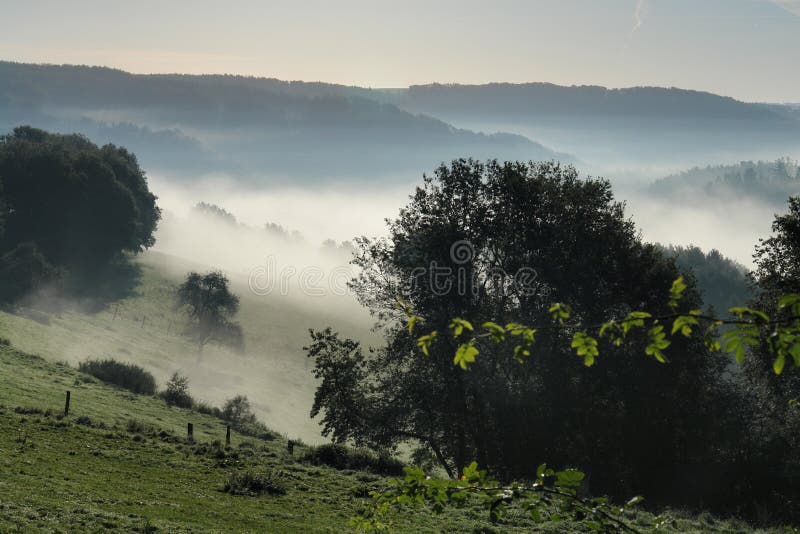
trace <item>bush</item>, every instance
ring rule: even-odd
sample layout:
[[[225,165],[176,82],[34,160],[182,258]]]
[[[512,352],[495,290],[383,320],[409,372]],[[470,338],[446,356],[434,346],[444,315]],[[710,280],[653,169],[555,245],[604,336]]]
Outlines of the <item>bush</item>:
[[[166,388],[160,395],[168,404],[184,408],[192,408],[195,403],[188,390],[188,377],[182,376],[175,372],[167,384]]]
[[[251,470],[232,472],[224,486],[223,491],[236,495],[260,495],[264,493],[272,495],[282,495],[286,493],[287,489],[284,480],[283,474],[279,471],[268,469],[257,471]]]
[[[93,376],[104,382],[116,385],[137,394],[152,395],[156,393],[156,382],[153,375],[138,365],[120,362],[111,359],[103,360],[89,360],[78,365],[80,371]]]
[[[227,400],[224,405],[222,411],[222,417],[234,426],[238,424],[250,424],[257,421],[255,414],[253,413],[249,402],[246,396],[239,395]]]
[[[16,300],[47,283],[52,283],[58,280],[64,273],[50,264],[35,244],[26,241],[0,256],[0,301],[10,302]]]
[[[398,476],[403,474],[403,463],[384,452],[375,453],[366,449],[354,449],[338,444],[326,444],[311,448],[300,460],[316,465],[326,465],[340,470],[349,469],[361,471],[366,471],[389,476]]]
[[[193,408],[199,413],[212,416],[223,420],[222,410],[215,406],[205,401],[196,401]]]
[[[270,429],[263,423],[258,421],[246,396],[238,395],[226,401],[221,412],[221,418],[230,424],[232,428],[240,434],[247,436],[269,441],[276,439],[280,436]]]

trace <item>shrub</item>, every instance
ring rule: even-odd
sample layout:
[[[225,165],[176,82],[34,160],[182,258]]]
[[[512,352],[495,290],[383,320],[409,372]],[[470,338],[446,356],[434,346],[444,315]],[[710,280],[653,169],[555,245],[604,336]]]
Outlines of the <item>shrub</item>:
[[[271,430],[263,423],[258,421],[246,396],[238,395],[226,401],[221,412],[221,418],[228,422],[234,430],[243,435],[269,441],[279,438],[279,434]]]
[[[194,400],[189,393],[188,388],[188,377],[183,376],[175,372],[167,384],[166,389],[160,395],[168,404],[184,408],[192,408],[194,404]]]
[[[233,425],[254,423],[257,420],[255,415],[252,411],[251,406],[246,396],[239,395],[227,400],[224,405],[222,411],[222,417]]]
[[[0,257],[0,301],[10,302],[18,299],[37,288],[48,282],[55,282],[63,273],[48,262],[35,243],[27,242],[17,246]]]
[[[126,423],[126,428],[127,432],[135,434],[155,434],[156,430],[153,426],[143,421],[134,419],[129,419]]]
[[[215,406],[205,401],[196,401],[193,408],[199,413],[209,415],[223,420],[222,410]]]
[[[354,449],[338,444],[326,444],[311,448],[300,460],[316,465],[326,465],[340,470],[349,469],[361,471],[367,471],[382,475],[397,476],[403,474],[403,463],[384,452],[376,453],[362,448]]]
[[[119,362],[113,359],[88,360],[79,364],[80,371],[93,376],[104,382],[116,385],[137,394],[152,395],[156,393],[156,382],[154,376],[143,368],[134,364]]]
[[[282,495],[286,493],[287,489],[284,480],[283,474],[279,471],[268,469],[256,471],[252,470],[238,471],[231,473],[224,486],[223,491],[236,495],[260,495],[264,493],[272,495]]]

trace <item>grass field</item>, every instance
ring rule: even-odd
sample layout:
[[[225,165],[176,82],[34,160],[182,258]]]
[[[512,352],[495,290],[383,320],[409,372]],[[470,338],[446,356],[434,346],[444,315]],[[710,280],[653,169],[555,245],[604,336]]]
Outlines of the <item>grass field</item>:
[[[332,326],[344,334],[366,340],[374,339],[368,314],[357,307],[353,300],[309,297],[259,296],[248,290],[245,275],[230,274],[234,290],[241,298],[241,310],[238,317],[245,335],[245,354],[239,354],[220,347],[208,346],[200,363],[195,345],[181,335],[186,318],[172,307],[175,288],[189,270],[207,271],[208,267],[149,251],[135,260],[141,271],[132,294],[117,301],[109,302],[98,311],[85,311],[84,307],[68,303],[56,313],[50,303],[37,303],[16,313],[0,312],[0,334],[22,350],[39,355],[50,361],[65,361],[73,364],[91,358],[110,358],[137,363],[153,373],[162,386],[173,372],[178,371],[190,378],[190,389],[195,397],[218,405],[237,394],[247,395],[260,418],[276,431],[311,442],[320,442],[319,425],[308,417],[316,384],[310,372],[310,363],[301,348],[309,341],[308,329]]]
[[[299,460],[308,447],[302,444],[289,456],[285,438],[301,438],[309,443],[322,441],[316,423],[307,417],[315,386],[302,350],[308,327],[333,326],[347,335],[369,340],[369,319],[349,302],[334,303],[252,295],[239,277],[232,276],[235,291],[243,297],[240,317],[248,350],[243,355],[212,347],[198,363],[195,347],[180,334],[183,317],[170,306],[175,287],[187,270],[204,268],[151,252],[135,260],[142,270],[132,294],[90,312],[77,305],[53,309],[42,304],[0,314],[0,337],[10,339],[12,346],[0,346],[0,532],[31,531],[66,532],[136,531],[143,532],[347,532],[349,518],[365,507],[367,491],[384,487],[388,480],[379,474],[310,465]],[[107,357],[134,362],[154,373],[161,386],[176,369],[189,376],[194,397],[217,405],[236,394],[248,394],[261,420],[286,437],[269,442],[234,435],[231,450],[224,450],[225,424],[214,417],[166,405],[160,398],[135,395],[100,382],[74,369],[78,361]],[[581,532],[580,528],[566,523],[533,523],[522,510],[511,510],[500,524],[490,525],[485,509],[450,510],[439,516],[416,508],[392,517],[392,532]],[[266,468],[278,473],[286,488],[285,495],[235,496],[221,491],[231,473]],[[669,511],[662,513],[660,532],[755,532],[742,522]],[[657,517],[647,512],[634,512],[627,519],[641,531],[651,531]],[[71,415],[61,419],[66,391],[71,391]],[[186,441],[186,426],[194,424],[194,442]]]
[[[224,440],[224,424],[218,419],[188,410],[170,407],[158,398],[134,395],[103,383],[70,367],[19,352],[12,347],[0,348],[0,532],[31,531],[66,532],[136,531],[141,532],[348,532],[348,519],[364,507],[366,491],[386,485],[386,479],[377,474],[310,465],[299,460],[306,448],[299,445],[290,457],[284,440],[264,441],[233,435],[231,450],[212,442]],[[521,511],[511,511],[500,524],[490,525],[485,509],[450,510],[438,516],[417,508],[394,516],[391,530],[401,532],[580,532],[573,524],[531,523]],[[285,482],[285,495],[235,496],[222,491],[230,472],[269,468]],[[753,532],[745,524],[718,520],[707,514],[695,517],[668,511],[661,532]],[[649,531],[655,518],[645,511],[629,515],[628,520],[641,531]],[[61,418],[66,390],[72,391],[70,416]],[[195,440],[190,442],[185,438],[187,422],[194,423]]]

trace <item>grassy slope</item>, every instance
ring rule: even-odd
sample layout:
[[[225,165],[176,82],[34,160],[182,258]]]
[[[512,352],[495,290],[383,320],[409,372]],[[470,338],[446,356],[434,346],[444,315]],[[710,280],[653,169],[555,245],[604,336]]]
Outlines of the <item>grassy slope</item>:
[[[141,275],[133,294],[95,313],[76,311],[74,306],[54,314],[34,312],[35,320],[20,314],[0,312],[0,334],[22,350],[42,356],[50,361],[64,361],[74,364],[85,359],[110,357],[140,364],[153,373],[162,386],[175,370],[189,376],[192,393],[197,398],[221,405],[224,400],[238,394],[247,394],[261,419],[279,432],[311,442],[320,442],[319,425],[308,417],[315,387],[309,363],[302,349],[308,338],[307,329],[331,325],[346,335],[369,339],[369,318],[350,301],[353,312],[338,313],[332,303],[311,299],[305,301],[278,296],[258,296],[249,291],[244,282],[233,277],[234,289],[242,298],[239,318],[245,334],[246,354],[238,354],[219,347],[207,346],[202,362],[198,363],[196,347],[179,334],[185,319],[171,308],[174,289],[188,270],[208,268],[150,251],[136,260],[141,267]],[[38,310],[48,310],[48,305],[37,305]]]
[[[248,394],[266,423],[289,436],[319,441],[317,425],[307,417],[314,385],[301,349],[308,326],[333,325],[348,335],[366,338],[368,321],[362,316],[322,305],[309,307],[281,297],[256,297],[240,284],[235,288],[242,297],[241,319],[249,349],[245,356],[212,347],[199,365],[194,347],[178,334],[182,318],[171,309],[170,298],[181,275],[195,266],[150,252],[138,260],[143,271],[134,295],[119,301],[119,315],[114,319],[115,304],[96,314],[65,310],[58,313],[34,314],[34,318],[0,312],[0,337],[9,338],[17,349],[42,355],[44,360],[0,346],[0,533],[16,527],[73,530],[143,529],[149,521],[162,531],[193,530],[228,531],[341,531],[363,503],[350,492],[381,481],[374,475],[344,472],[298,464],[286,454],[284,441],[257,444],[254,450],[244,449],[237,462],[197,454],[185,443],[138,437],[124,431],[127,420],[136,419],[177,436],[184,436],[187,421],[193,422],[198,443],[225,438],[223,424],[217,419],[164,405],[159,399],[137,396],[106,386],[62,363],[107,356],[138,363],[153,371],[162,383],[177,368],[191,377],[194,396],[217,404],[236,393]],[[289,478],[289,494],[281,497],[233,497],[219,491],[230,469],[251,465],[270,465],[282,469]],[[449,513],[437,519],[417,512],[398,518],[397,531],[463,532],[488,526],[482,509]],[[694,531],[749,532],[742,524],[718,521],[710,516],[686,517],[672,513],[666,531]],[[62,410],[66,389],[73,391],[72,414],[67,420],[15,413],[14,407]],[[563,533],[565,525],[546,524],[534,526],[512,513],[508,518],[522,529]],[[81,415],[108,427],[102,430],[74,422]],[[643,526],[652,524],[653,516],[644,512],[631,519]],[[510,523],[494,527],[502,532],[515,530]],[[235,450],[242,441],[234,435]]]
[[[0,345],[0,531],[146,531],[150,526],[162,532],[198,531],[277,532],[347,532],[347,520],[365,504],[358,493],[386,482],[377,475],[312,466],[297,461],[302,447],[290,458],[283,440],[264,442],[233,437],[233,451],[204,453],[202,444],[223,437],[223,425],[219,420],[190,411],[166,406],[160,399],[133,395],[106,385],[63,364],[53,363]],[[483,509],[451,510],[438,517],[418,510],[395,517],[394,531],[405,532],[474,532],[489,528]],[[228,474],[233,470],[263,465],[283,472],[288,492],[281,496],[232,496],[221,491]],[[718,521],[707,515],[690,519],[672,513],[664,532],[749,532],[745,525]],[[532,524],[512,511],[501,524],[491,527],[498,532],[560,532],[577,531],[568,524]],[[170,433],[168,437],[127,432],[125,423],[132,418]],[[66,388],[72,392],[71,414],[63,419],[39,413],[18,413],[49,409],[61,413]],[[640,513],[628,519],[643,530],[654,521],[650,514]],[[194,422],[197,443],[193,445],[183,440],[186,422]],[[89,417],[93,426],[78,423],[80,417]]]

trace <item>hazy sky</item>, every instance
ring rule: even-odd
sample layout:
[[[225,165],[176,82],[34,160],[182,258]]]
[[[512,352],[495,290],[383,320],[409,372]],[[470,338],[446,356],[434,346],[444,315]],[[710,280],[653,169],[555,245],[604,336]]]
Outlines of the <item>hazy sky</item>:
[[[214,1],[0,0],[0,60],[108,65],[138,72],[237,73],[290,79],[317,80],[376,87],[398,87],[435,81],[468,83],[546,81],[564,84],[596,84],[609,86],[656,85],[703,89],[752,101],[800,102],[800,0],[374,0]]]

